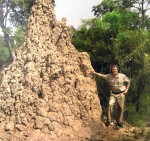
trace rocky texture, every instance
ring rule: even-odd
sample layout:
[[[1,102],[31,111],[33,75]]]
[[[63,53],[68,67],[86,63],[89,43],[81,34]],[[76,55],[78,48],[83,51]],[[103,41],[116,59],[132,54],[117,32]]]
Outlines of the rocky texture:
[[[36,0],[29,19],[27,36],[24,44],[16,52],[17,57],[15,61],[1,72],[0,101],[0,124],[1,128],[0,138],[7,140],[5,133],[9,133],[9,139],[12,138],[19,137],[19,140],[40,140],[47,136],[49,140],[74,140],[85,140],[85,138],[90,138],[93,131],[91,131],[91,125],[95,123],[99,125],[102,111],[97,93],[96,84],[91,73],[94,70],[92,69],[88,53],[79,53],[71,43],[72,29],[66,26],[66,20],[64,17],[61,22],[56,21],[54,12],[51,0]]]

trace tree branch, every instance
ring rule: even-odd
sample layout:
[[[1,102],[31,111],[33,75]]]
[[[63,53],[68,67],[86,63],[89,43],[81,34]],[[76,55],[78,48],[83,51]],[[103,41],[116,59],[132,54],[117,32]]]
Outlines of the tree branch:
[[[148,2],[147,1],[146,9],[147,9],[150,3]]]
[[[146,9],[146,11],[150,10],[150,7]]]
[[[6,14],[5,12],[3,19],[4,17],[5,24],[4,22],[5,27],[6,25],[8,14],[9,13],[11,9],[8,9],[8,6],[6,9]]]
[[[137,3],[139,6],[140,8],[140,4],[141,5],[143,4],[139,2],[141,1],[138,1]]]

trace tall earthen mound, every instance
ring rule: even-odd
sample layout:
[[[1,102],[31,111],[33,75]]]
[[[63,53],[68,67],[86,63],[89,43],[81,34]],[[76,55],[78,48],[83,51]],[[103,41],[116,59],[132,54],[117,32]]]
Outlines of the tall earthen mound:
[[[72,31],[68,26],[67,28],[65,19],[63,18],[61,22],[57,22],[55,16],[51,0],[36,0],[32,8],[31,14],[28,23],[28,33],[24,44],[16,52],[17,59],[7,68],[4,68],[1,74],[0,99],[0,138],[6,140],[14,139],[15,140],[35,140],[33,141],[42,140],[85,140],[85,138],[90,138],[92,133],[91,128],[93,122],[99,123],[101,115],[101,108],[98,96],[97,94],[96,83],[92,76],[91,72],[93,71],[88,54],[86,53],[79,53],[71,43]]]

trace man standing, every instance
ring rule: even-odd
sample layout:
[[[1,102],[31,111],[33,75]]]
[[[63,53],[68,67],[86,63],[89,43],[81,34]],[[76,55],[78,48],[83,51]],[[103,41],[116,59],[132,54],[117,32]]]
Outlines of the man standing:
[[[123,74],[119,73],[118,68],[118,66],[117,65],[113,65],[111,68],[112,73],[106,75],[94,72],[94,74],[103,78],[106,79],[107,82],[110,88],[110,97],[108,107],[108,112],[107,121],[106,125],[108,126],[111,125],[112,118],[111,116],[113,109],[115,103],[117,103],[118,109],[118,116],[116,120],[117,122],[117,126],[122,127],[123,127],[123,123],[122,122],[123,118],[124,106],[125,100],[125,96],[127,93],[130,86],[130,82],[129,78],[128,78]]]

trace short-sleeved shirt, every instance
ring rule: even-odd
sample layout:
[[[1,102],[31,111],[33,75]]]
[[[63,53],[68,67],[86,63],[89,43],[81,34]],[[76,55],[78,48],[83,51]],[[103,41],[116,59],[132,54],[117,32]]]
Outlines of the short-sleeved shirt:
[[[130,81],[128,77],[125,77],[127,76],[121,73],[118,73],[118,75],[114,77],[113,74],[106,74],[108,75],[101,74],[100,76],[106,79],[107,82],[110,87],[110,90],[114,92],[126,91],[124,90],[126,90],[126,86],[129,82],[130,84]]]

